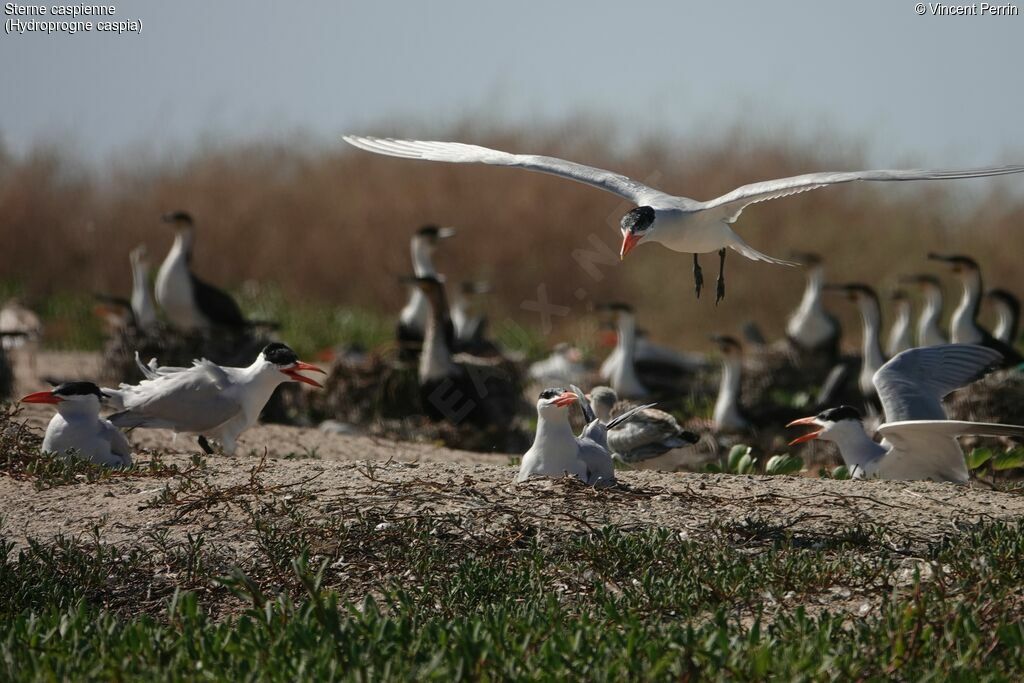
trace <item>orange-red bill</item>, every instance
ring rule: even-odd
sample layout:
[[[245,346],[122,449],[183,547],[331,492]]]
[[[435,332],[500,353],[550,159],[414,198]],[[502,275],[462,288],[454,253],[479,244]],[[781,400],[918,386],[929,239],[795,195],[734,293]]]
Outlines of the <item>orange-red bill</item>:
[[[620,260],[625,258],[628,253],[633,250],[640,241],[641,237],[630,233],[624,234],[620,252]]]
[[[59,404],[63,399],[49,391],[40,391],[28,395],[20,399],[20,402],[28,403],[49,404]]]
[[[318,372],[326,375],[326,371],[313,364],[306,363],[302,361],[297,361],[292,367],[280,370],[295,381],[305,383],[318,388],[323,388],[323,385],[317,381],[299,373],[302,371],[307,371]]]
[[[818,429],[816,430],[805,434],[790,441],[788,445],[792,446],[810,441],[816,439],[823,431],[823,429]],[[816,417],[814,416],[810,416],[792,421],[786,425],[787,428],[795,426],[806,425],[812,425],[817,426]]]
[[[572,392],[564,392],[556,398],[553,402],[556,406],[562,407],[567,406],[575,402],[578,398],[576,394]]]

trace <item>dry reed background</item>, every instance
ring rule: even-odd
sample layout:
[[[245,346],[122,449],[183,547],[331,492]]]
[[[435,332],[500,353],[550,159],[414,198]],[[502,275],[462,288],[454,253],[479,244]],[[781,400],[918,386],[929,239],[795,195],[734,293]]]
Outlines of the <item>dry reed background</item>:
[[[571,257],[593,233],[617,251],[617,222],[626,207],[613,196],[552,177],[507,169],[412,162],[373,156],[333,141],[316,147],[298,140],[294,143],[262,143],[197,149],[180,162],[128,158],[100,167],[86,165],[52,148],[40,148],[20,159],[0,151],[0,280],[21,283],[30,302],[65,290],[129,291],[128,251],[138,243],[147,242],[155,268],[171,242],[171,232],[157,220],[162,211],[189,209],[199,222],[195,266],[202,276],[225,287],[238,288],[247,279],[278,283],[289,297],[308,302],[394,312],[406,295],[395,277],[408,271],[407,237],[420,223],[435,222],[460,228],[437,261],[450,280],[487,277],[496,284],[489,306],[493,320],[511,319],[537,327],[539,316],[520,307],[545,282],[552,302],[572,307],[571,315],[557,319],[551,341],[579,332],[578,323],[590,302],[621,298],[637,305],[642,325],[667,343],[706,350],[708,333],[737,331],[745,320],[756,320],[772,338],[781,333],[785,314],[796,304],[803,281],[799,271],[746,261],[733,253],[727,265],[729,293],[717,310],[709,297],[694,301],[689,258],[646,244],[596,283]],[[831,280],[862,280],[887,290],[898,272],[933,270],[923,257],[928,250],[963,251],[980,259],[988,285],[1019,289],[1020,231],[1024,222],[1024,194],[1015,191],[1021,179],[835,188],[750,207],[738,222],[739,231],[756,248],[782,258],[794,247],[828,253]],[[464,128],[450,131],[447,137],[516,151],[551,154],[613,169],[669,190],[705,200],[748,182],[811,171],[859,168],[864,164],[855,144],[827,138],[802,142],[760,137],[737,130],[684,144],[641,143],[623,153],[610,143],[615,133],[580,122],[535,133]],[[712,289],[718,258],[707,254],[703,259]],[[837,300],[832,308],[854,326],[850,305]],[[588,294],[582,302],[574,294],[581,288]]]

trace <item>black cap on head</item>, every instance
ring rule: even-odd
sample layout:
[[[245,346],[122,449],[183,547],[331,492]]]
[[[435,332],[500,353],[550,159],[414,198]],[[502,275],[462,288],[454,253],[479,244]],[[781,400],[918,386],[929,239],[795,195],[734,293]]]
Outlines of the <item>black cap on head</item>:
[[[299,360],[297,354],[289,347],[285,344],[277,342],[269,344],[263,348],[262,353],[266,360],[278,366],[285,366],[294,364]]]
[[[161,218],[162,222],[175,223],[183,222],[190,225],[193,224],[193,219],[189,212],[178,210],[173,212],[165,213]]]
[[[542,399],[552,399],[557,397],[565,393],[565,389],[561,388],[547,388],[540,393],[539,398]]]
[[[711,335],[710,339],[714,342],[724,351],[741,350],[742,346],[738,340],[731,336],[714,334],[716,335]]]
[[[93,395],[102,400],[104,396],[98,386],[92,382],[82,381],[75,381],[71,382],[65,382],[60,384],[53,389],[51,393],[63,397]]]
[[[655,212],[653,208],[649,206],[640,206],[631,210],[624,215],[620,222],[622,229],[632,234],[642,233],[648,229],[653,223],[655,219]]]
[[[943,261],[955,266],[964,267],[974,269],[979,269],[978,263],[973,258],[963,255],[944,255],[933,253],[928,253],[928,259],[933,260]]]
[[[860,412],[854,407],[848,405],[844,405],[836,408],[828,409],[818,414],[817,418],[822,421],[837,422],[843,420],[854,420],[861,421],[862,418]]]

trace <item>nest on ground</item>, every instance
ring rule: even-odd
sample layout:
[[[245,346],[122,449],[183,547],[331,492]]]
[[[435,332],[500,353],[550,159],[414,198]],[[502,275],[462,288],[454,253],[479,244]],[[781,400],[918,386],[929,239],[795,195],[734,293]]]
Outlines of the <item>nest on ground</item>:
[[[246,367],[254,361],[262,349],[273,340],[255,328],[237,331],[222,328],[206,331],[184,332],[162,324],[146,329],[128,325],[114,332],[104,345],[102,383],[116,385],[120,383],[136,384],[144,378],[135,361],[136,351],[144,364],[154,357],[161,366],[191,367],[193,360],[205,358],[219,365],[231,367]],[[278,387],[261,414],[261,421],[288,424],[303,424],[307,422],[303,394],[295,384],[287,383]]]
[[[354,358],[341,357],[332,365],[322,391],[310,395],[310,413],[314,420],[331,419],[354,425],[371,435],[403,440],[442,442],[446,447],[483,452],[521,453],[529,446],[529,437],[524,433],[520,410],[512,410],[513,418],[505,425],[495,424],[483,429],[472,425],[430,421],[425,415],[422,403],[417,365],[400,359],[393,350]],[[517,398],[521,403],[521,368],[511,361],[500,361],[500,369],[513,379]]]
[[[948,411],[950,419],[1017,425],[1024,425],[1024,374],[1013,368],[993,373],[953,394],[948,401]]]

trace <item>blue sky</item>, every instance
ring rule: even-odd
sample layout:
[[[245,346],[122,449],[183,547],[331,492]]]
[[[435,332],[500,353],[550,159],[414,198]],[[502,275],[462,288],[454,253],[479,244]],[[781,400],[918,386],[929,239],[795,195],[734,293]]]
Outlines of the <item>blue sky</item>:
[[[305,135],[316,144],[334,144],[342,132],[428,135],[470,117],[530,127],[584,112],[610,123],[624,137],[664,130],[682,139],[739,123],[760,134],[781,130],[813,135],[827,129],[866,143],[871,164],[922,163],[948,165],[1019,161],[1024,157],[1024,17],[920,17],[907,0],[735,2],[544,2],[271,2],[267,0],[138,0],[117,5],[117,17],[142,19],[142,35],[0,35],[0,132],[8,148],[20,152],[39,142],[61,142],[88,159],[102,160],[141,150],[157,154],[182,154],[204,141]]]

